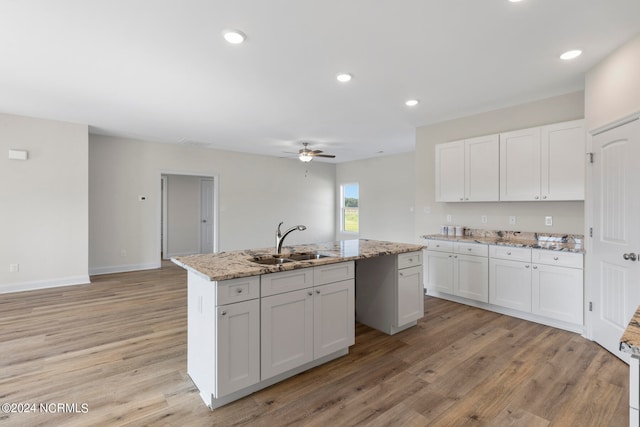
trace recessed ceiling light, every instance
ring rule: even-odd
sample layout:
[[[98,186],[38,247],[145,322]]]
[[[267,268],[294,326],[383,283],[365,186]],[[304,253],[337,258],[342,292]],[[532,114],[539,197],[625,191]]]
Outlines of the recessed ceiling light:
[[[405,106],[406,105],[410,107],[411,107],[415,106],[419,104],[419,100],[415,99],[410,99],[405,102]]]
[[[510,2],[514,2],[514,3],[523,1],[521,0],[509,0]]]
[[[348,73],[339,73],[336,77],[339,82],[344,82],[342,83],[348,82],[352,79],[352,75]]]
[[[227,30],[223,31],[223,36],[225,40],[229,43],[234,44],[240,44],[244,42],[246,38],[246,35],[242,32],[238,30]]]
[[[582,51],[580,50],[571,50],[564,53],[560,56],[561,59],[566,60],[574,59],[582,54]]]

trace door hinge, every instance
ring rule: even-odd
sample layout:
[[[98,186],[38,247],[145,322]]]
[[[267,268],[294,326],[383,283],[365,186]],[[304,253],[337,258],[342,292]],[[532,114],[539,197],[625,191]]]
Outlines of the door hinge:
[[[592,312],[593,310],[593,303],[591,302],[589,302],[589,311]]]
[[[586,153],[589,158],[589,163],[593,164],[594,162],[594,153],[592,152],[588,152],[590,153]]]
[[[590,227],[589,230],[589,237],[593,237],[593,227]]]

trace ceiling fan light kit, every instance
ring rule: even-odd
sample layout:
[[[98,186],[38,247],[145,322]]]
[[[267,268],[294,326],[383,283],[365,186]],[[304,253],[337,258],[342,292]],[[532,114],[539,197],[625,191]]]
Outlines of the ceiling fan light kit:
[[[303,148],[299,150],[299,154],[298,156],[299,160],[306,163],[311,161],[314,157],[335,158],[335,155],[325,154],[321,154],[324,152],[320,150],[311,150],[308,148],[309,142],[303,142]]]

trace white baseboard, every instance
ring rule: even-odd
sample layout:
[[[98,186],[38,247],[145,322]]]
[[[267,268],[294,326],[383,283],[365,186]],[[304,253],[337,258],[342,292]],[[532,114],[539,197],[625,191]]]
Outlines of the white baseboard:
[[[92,268],[89,269],[89,275],[97,275],[117,273],[134,271],[154,269],[157,269],[161,267],[161,262],[150,262],[152,263],[136,264],[122,265],[102,267]]]
[[[80,276],[76,276],[53,279],[49,279],[43,280],[15,283],[0,284],[0,293],[7,293],[27,291],[41,289],[59,287],[77,285],[88,284],[90,283],[90,279],[88,275],[82,275]]]

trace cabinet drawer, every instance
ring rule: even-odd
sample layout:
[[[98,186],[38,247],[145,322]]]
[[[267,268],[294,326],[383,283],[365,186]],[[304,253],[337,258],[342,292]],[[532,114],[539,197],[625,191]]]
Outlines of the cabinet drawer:
[[[422,252],[418,251],[417,252],[413,252],[398,254],[398,269],[403,269],[422,265]]]
[[[495,258],[502,259],[520,261],[527,262],[531,262],[531,249],[497,245],[491,245],[489,250],[491,258]]]
[[[252,276],[250,277],[226,280],[217,282],[216,290],[217,294],[217,305],[222,305],[244,301],[259,298],[260,288],[260,276]]]
[[[426,249],[430,250],[446,252],[453,252],[454,246],[454,242],[450,241],[431,240],[427,240],[425,245]]]
[[[454,248],[456,253],[463,254],[488,257],[488,245],[484,244],[472,243],[460,243],[456,243]]]
[[[263,297],[306,288],[313,286],[313,268],[303,268],[294,270],[274,273],[262,275],[260,279],[261,295]]]
[[[355,274],[354,261],[346,262],[325,265],[314,267],[314,285],[321,285],[355,278]]]
[[[580,253],[575,253],[558,251],[535,249],[532,252],[532,262],[540,264],[555,265],[565,267],[576,268],[583,269],[583,255]]]

